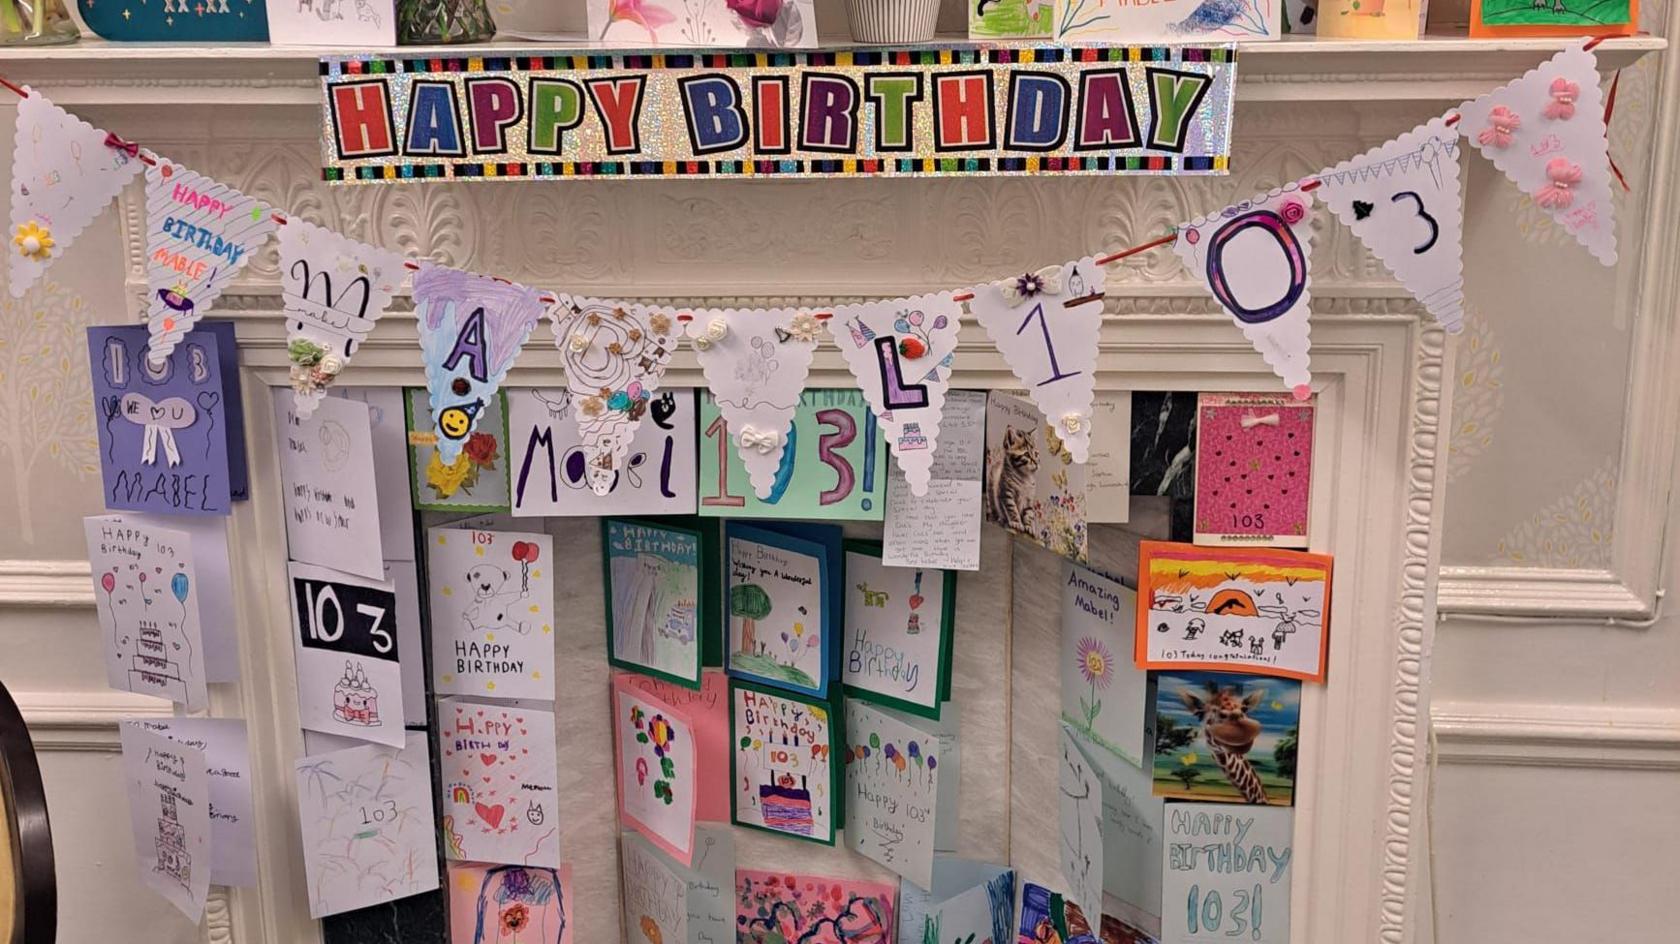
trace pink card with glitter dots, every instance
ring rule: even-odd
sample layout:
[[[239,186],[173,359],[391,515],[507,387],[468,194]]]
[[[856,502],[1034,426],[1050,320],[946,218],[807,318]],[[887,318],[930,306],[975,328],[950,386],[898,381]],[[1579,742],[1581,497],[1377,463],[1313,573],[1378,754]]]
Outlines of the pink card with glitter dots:
[[[1199,399],[1195,523],[1196,544],[1306,547],[1309,505],[1315,401],[1299,402],[1287,395],[1202,393]]]

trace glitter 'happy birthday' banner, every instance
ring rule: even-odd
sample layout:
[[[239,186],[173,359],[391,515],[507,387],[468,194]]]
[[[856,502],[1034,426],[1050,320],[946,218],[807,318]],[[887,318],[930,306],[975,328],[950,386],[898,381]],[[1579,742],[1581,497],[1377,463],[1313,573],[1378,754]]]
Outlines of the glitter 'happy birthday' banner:
[[[551,56],[455,59],[323,58],[324,179],[337,182],[428,181],[453,179],[714,176],[885,176],[1070,174],[1220,174],[1227,171],[1236,58],[1234,47],[1051,47]]]

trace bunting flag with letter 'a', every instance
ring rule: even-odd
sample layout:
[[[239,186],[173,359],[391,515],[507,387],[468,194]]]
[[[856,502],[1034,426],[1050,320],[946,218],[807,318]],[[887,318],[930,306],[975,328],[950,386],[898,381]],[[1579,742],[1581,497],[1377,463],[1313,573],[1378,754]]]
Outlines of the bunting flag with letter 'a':
[[[169,160],[150,155],[154,162],[147,169],[147,242],[149,362],[160,365],[183,337],[211,308],[227,286],[271,236],[276,226],[271,209],[260,201]]]
[[[1368,152],[1319,173],[1317,195],[1450,333],[1462,330],[1463,305],[1462,242],[1463,199],[1461,190],[1457,133],[1442,115]]]
[[[1293,185],[1228,207],[1218,213],[1179,226],[1174,251],[1192,272],[1204,280],[1209,290],[1265,360],[1301,400],[1310,396],[1310,263],[1313,235],[1313,198]]]
[[[91,222],[141,170],[141,161],[126,149],[106,145],[107,134],[59,108],[36,91],[25,87],[26,95],[19,104],[15,131],[8,275],[9,288],[13,297],[21,298],[46,269],[60,257]]]

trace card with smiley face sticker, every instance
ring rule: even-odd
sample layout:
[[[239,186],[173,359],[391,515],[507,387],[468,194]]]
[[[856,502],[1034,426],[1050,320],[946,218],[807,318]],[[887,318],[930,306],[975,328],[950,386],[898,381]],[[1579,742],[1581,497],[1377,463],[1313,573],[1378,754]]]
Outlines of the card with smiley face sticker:
[[[428,533],[432,644],[435,689],[438,693],[550,701],[554,700],[554,620],[553,543],[548,534],[433,527]]]
[[[441,805],[446,857],[451,860],[560,868],[560,853],[555,728],[553,712],[452,698],[439,702],[439,739],[442,794]]]

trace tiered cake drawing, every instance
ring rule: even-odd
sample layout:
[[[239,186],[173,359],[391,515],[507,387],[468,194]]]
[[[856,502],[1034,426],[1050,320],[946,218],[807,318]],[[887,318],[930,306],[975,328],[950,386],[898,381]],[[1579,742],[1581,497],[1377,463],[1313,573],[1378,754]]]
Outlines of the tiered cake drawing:
[[[143,691],[162,689],[168,692],[174,700],[183,702],[187,700],[186,684],[182,676],[180,664],[171,658],[161,627],[155,620],[142,619],[138,621],[134,653],[129,670],[132,690]]]
[[[758,790],[764,824],[771,829],[799,835],[812,835],[815,828],[811,793],[808,788],[807,777],[802,771],[797,777],[790,771],[779,772],[772,766],[770,770],[770,783],[760,783]],[[791,739],[793,751],[797,756],[802,740],[796,735]],[[783,748],[789,746],[789,739],[785,733],[782,737]],[[768,741],[765,746],[768,756],[770,745]]]
[[[161,794],[161,814],[157,824],[156,851],[157,862],[156,870],[178,882],[182,887],[190,890],[192,859],[186,848],[186,834],[178,819],[176,794],[167,791]]]
[[[343,723],[372,727],[382,725],[378,707],[378,693],[369,682],[365,670],[359,665],[346,661],[344,675],[334,687],[334,717]]]

